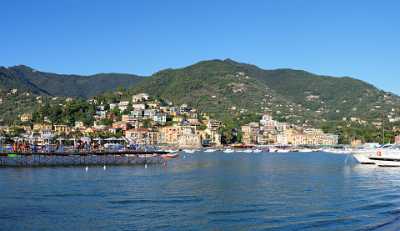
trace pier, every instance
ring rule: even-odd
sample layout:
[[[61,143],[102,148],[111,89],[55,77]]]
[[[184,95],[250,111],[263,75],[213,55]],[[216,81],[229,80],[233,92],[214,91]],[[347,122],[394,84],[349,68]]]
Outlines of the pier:
[[[86,151],[84,152],[14,152],[0,153],[0,167],[35,167],[58,166],[93,166],[116,165],[134,165],[157,164],[163,164],[166,160],[161,156],[168,153],[167,152],[157,151],[148,152],[148,151],[106,151],[102,152],[94,151]]]

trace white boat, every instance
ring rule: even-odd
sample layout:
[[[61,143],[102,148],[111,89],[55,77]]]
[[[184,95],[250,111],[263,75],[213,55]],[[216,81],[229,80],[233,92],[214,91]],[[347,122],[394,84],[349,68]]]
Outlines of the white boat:
[[[208,153],[212,153],[216,151],[215,149],[207,149],[203,152]]]
[[[252,151],[255,153],[261,153],[263,151],[260,149],[256,149]]]
[[[184,149],[183,152],[190,154],[192,154],[196,152],[196,150],[192,149]]]
[[[236,152],[234,150],[230,149],[226,149],[222,152],[227,153],[231,153]]]
[[[247,149],[242,152],[246,153],[252,153],[254,151],[251,149]]]
[[[313,150],[311,149],[304,148],[306,149],[299,149],[299,152],[304,153],[309,153],[313,152]]]
[[[392,145],[388,147],[384,146],[378,149],[377,149],[376,153],[373,154],[369,156],[369,159],[375,162],[376,165],[383,167],[400,167],[400,145]]]
[[[357,149],[352,152],[353,157],[361,164],[375,164],[379,166],[386,167],[400,167],[400,145],[384,145],[379,148],[374,149],[374,148]]]

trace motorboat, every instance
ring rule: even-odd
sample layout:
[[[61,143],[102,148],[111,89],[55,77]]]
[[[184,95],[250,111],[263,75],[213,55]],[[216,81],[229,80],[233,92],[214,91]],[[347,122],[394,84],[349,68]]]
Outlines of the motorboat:
[[[247,149],[242,152],[246,153],[252,153],[254,151],[251,149]]]
[[[254,149],[253,152],[256,153],[261,153],[263,151],[260,149]]]
[[[227,153],[231,153],[236,152],[232,149],[228,149],[230,148],[226,149],[222,152]]]
[[[192,149],[184,149],[183,152],[190,154],[192,154],[196,152],[196,150]]]
[[[400,167],[400,145],[395,145],[387,144],[389,145],[384,145],[378,148],[364,148],[353,150],[352,154],[355,159],[361,164],[375,164],[379,166],[386,167]]]
[[[373,154],[369,156],[369,159],[375,162],[376,165],[383,167],[400,167],[400,145],[392,145],[392,146],[385,148],[384,147],[377,149],[376,153]]]
[[[208,153],[212,153],[216,151],[215,149],[207,149],[203,152]]]

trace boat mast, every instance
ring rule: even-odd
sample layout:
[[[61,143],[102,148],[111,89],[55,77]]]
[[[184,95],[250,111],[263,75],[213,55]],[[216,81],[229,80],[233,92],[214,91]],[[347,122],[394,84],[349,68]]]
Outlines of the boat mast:
[[[384,134],[385,133],[384,128],[384,114],[382,114],[382,145],[386,144],[385,143],[385,139]]]

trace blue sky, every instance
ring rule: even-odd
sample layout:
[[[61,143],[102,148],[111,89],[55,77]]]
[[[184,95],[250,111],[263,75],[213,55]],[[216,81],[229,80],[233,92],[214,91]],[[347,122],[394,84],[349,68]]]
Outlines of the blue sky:
[[[305,70],[320,74],[355,77],[372,83],[380,88],[400,94],[400,1],[337,0],[333,1],[315,0],[258,0],[247,1],[221,0],[217,1],[207,0],[161,0],[157,1],[89,0],[4,0],[0,3],[2,10],[0,17],[1,32],[0,37],[0,65],[7,66],[25,64],[40,70],[63,73],[91,74],[101,72],[122,72],[146,75],[168,67],[182,67],[201,60],[231,58],[235,60],[254,64],[266,69],[281,68],[285,67]]]

